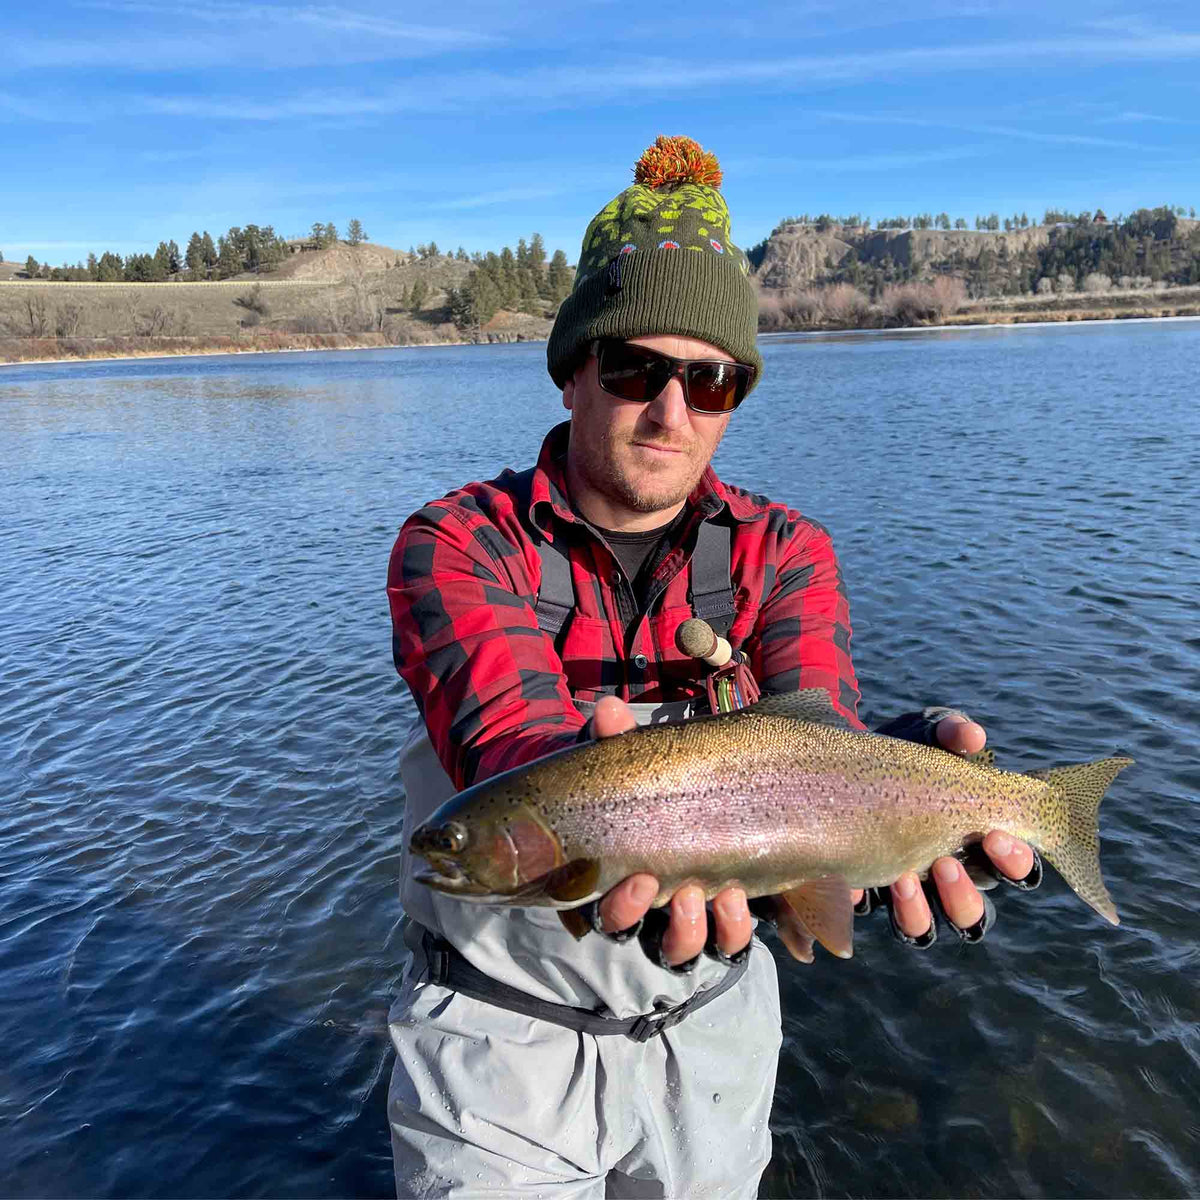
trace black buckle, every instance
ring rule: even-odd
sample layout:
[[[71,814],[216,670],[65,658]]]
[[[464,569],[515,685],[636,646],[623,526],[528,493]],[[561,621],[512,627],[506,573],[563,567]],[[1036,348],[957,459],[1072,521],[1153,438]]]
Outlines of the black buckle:
[[[446,945],[426,932],[423,938],[423,948],[429,969],[428,982],[437,986],[446,986],[448,982],[450,973],[450,954]]]
[[[636,1018],[627,1035],[636,1042],[643,1043],[682,1022],[691,1010],[695,995],[675,1007],[642,1015]]]

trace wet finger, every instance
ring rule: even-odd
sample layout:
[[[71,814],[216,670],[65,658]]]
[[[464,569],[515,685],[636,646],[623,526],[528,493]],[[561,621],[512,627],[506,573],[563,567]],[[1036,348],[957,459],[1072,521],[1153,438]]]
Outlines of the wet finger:
[[[984,838],[983,847],[989,858],[998,870],[1011,879],[1018,880],[1025,879],[1033,868],[1034,860],[1034,852],[1026,843],[1000,831],[992,831]]]
[[[707,934],[707,920],[704,893],[700,886],[690,885],[682,888],[674,895],[670,904],[670,923],[662,941],[663,958],[674,967],[693,959],[702,952]]]
[[[984,915],[984,905],[982,897],[957,859],[946,856],[935,861],[931,872],[942,908],[948,920],[961,929],[973,927]]]
[[[962,715],[950,715],[939,721],[934,730],[940,747],[954,753],[966,755],[977,753],[986,746],[986,733],[982,726]]]
[[[599,907],[601,927],[606,932],[617,932],[635,925],[644,916],[658,892],[658,883],[655,877],[648,874],[638,874],[629,877],[613,888],[601,899]]]
[[[892,907],[896,922],[903,933],[912,938],[920,938],[930,931],[932,924],[932,915],[916,874],[908,871],[891,885]]]
[[[713,903],[717,944],[722,953],[732,957],[749,944],[753,931],[753,925],[745,893],[741,888],[732,887],[725,889],[716,896]]]
[[[637,723],[630,706],[615,695],[603,698],[597,703],[591,719],[592,735],[597,738],[608,737],[627,732],[636,727]]]

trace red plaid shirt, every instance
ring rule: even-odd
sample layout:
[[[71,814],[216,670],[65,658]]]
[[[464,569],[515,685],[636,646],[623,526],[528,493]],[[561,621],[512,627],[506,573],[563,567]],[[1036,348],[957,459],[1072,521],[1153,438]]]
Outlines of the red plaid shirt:
[[[687,599],[690,555],[700,521],[730,522],[735,615],[728,639],[746,652],[764,694],[821,686],[839,711],[856,722],[859,694],[850,655],[849,609],[841,573],[827,530],[792,510],[721,482],[710,467],[688,500],[689,518],[680,523],[650,582],[648,612],[640,611],[609,547],[570,506],[566,498],[565,461],[569,423],[561,424],[547,435],[532,482],[530,512],[519,512],[511,471],[488,483],[472,483],[426,506],[405,521],[392,551],[388,580],[395,662],[422,712],[433,746],[451,778],[461,788],[575,742],[584,721],[571,699],[593,700],[610,693],[635,703],[680,700],[704,695],[704,680],[697,663],[675,648],[675,630],[693,613]],[[576,604],[558,645],[539,629],[534,609],[541,582],[540,556],[524,522],[531,521],[550,539],[567,539]]]

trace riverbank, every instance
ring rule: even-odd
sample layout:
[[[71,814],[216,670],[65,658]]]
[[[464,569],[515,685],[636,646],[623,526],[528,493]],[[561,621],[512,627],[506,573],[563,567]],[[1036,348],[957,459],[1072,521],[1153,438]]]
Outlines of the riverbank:
[[[474,337],[443,338],[431,337],[421,341],[396,342],[379,333],[345,334],[289,334],[276,331],[265,331],[233,337],[123,337],[88,339],[74,338],[0,338],[0,366],[32,365],[69,361],[112,361],[224,355],[407,348],[546,341],[545,337],[507,331],[485,331]],[[1172,303],[1147,303],[1147,297],[1121,297],[1131,302],[1121,307],[1074,307],[1066,297],[1050,301],[1017,300],[1002,307],[970,309],[934,320],[903,325],[882,326],[832,321],[759,331],[764,335],[796,333],[913,331],[1045,324],[1183,319],[1200,319],[1200,288],[1153,293],[1159,301],[1170,295]]]
[[[419,341],[396,342],[379,333],[349,334],[290,334],[269,331],[237,337],[123,337],[90,339],[68,338],[0,338],[0,367],[71,361],[111,361],[223,355],[408,348],[479,344],[502,344],[546,339],[502,332],[486,332],[474,338],[431,338]]]

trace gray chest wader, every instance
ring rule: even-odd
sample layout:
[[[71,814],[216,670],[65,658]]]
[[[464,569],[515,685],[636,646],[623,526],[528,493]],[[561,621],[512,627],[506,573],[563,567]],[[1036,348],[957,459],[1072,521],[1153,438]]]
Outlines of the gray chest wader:
[[[739,970],[702,957],[692,975],[674,975],[649,962],[636,941],[618,945],[592,933],[576,943],[551,910],[478,905],[455,900],[413,882],[408,846],[413,830],[455,791],[418,720],[400,758],[406,801],[401,868],[401,898],[408,918],[404,937],[413,955],[388,1024],[396,1053],[388,1104],[398,1196],[454,1197],[539,1194],[564,1200],[620,1196],[753,1197],[772,1149],[768,1124],[781,1032],[774,959],[758,942]],[[728,529],[702,521],[690,569],[693,611],[725,634],[733,618]],[[542,542],[542,584],[536,607],[540,628],[556,639],[575,606],[569,563],[562,550]],[[640,724],[679,721],[708,710],[705,700],[632,706]],[[443,944],[481,990],[456,990]],[[514,990],[507,1004],[494,998],[497,983]],[[576,702],[586,717],[594,705]]]

